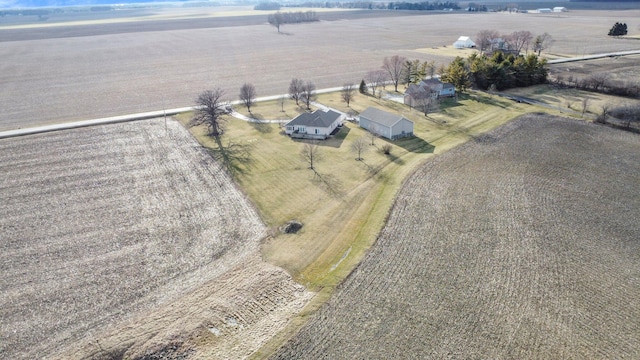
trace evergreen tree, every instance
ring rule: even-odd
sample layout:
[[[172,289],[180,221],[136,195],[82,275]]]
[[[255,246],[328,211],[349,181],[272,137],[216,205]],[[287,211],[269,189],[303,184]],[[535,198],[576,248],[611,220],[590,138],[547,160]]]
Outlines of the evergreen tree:
[[[468,70],[467,70],[464,59],[458,56],[454,60],[447,68],[444,74],[442,74],[442,80],[450,83],[454,85],[458,92],[464,92],[470,85]]]
[[[367,87],[365,82],[363,78],[359,86],[359,92],[362,94],[366,94],[367,92]]]
[[[608,34],[610,36],[620,36],[627,35],[627,25],[626,23],[622,23],[616,22],[612,28],[610,30]]]

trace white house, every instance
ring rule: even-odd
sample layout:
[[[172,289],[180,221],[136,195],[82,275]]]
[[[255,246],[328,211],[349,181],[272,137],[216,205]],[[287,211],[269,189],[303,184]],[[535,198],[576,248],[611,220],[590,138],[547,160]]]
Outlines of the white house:
[[[399,139],[400,138],[413,136],[414,123],[400,115],[390,113],[371,107],[369,107],[359,114],[359,123],[360,127],[380,136],[393,140]]]
[[[344,115],[338,112],[332,110],[324,111],[319,109],[311,113],[305,113],[301,114],[289,122],[285,126],[285,133],[295,138],[326,139],[337,128],[341,125],[344,119]]]
[[[554,7],[553,10],[553,12],[566,12],[567,10],[567,8],[565,7]]]
[[[419,107],[424,106],[425,102],[424,100],[430,98],[451,97],[455,96],[455,88],[453,84],[443,82],[436,78],[430,78],[420,82],[419,84],[410,84],[404,95],[404,104],[413,107]]]
[[[465,48],[472,48],[476,46],[469,36],[460,36],[457,41],[453,42],[453,47],[458,49]]]

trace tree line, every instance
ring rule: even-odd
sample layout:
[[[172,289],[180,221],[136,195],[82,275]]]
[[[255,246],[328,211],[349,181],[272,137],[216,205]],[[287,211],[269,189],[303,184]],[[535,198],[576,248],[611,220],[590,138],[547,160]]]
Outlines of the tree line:
[[[523,52],[528,52],[530,48],[539,55],[543,51],[547,49],[554,43],[554,39],[546,32],[542,34],[535,36],[529,31],[515,31],[509,34],[501,34],[495,30],[481,30],[475,37],[476,46],[480,52],[491,52],[495,51],[510,52],[518,55]]]
[[[427,1],[423,2],[416,3],[412,2],[391,2],[386,6],[390,10],[433,10],[456,9],[460,9],[459,5],[455,2],[446,1],[444,2],[430,2]]]
[[[640,98],[640,81],[634,79],[616,80],[612,79],[610,75],[605,73],[594,73],[584,77],[575,77],[570,75],[566,78],[559,76],[553,79],[552,80],[555,85],[566,88],[574,88],[582,90],[595,92],[612,95],[633,98]]]
[[[277,28],[278,32],[280,32],[280,26],[286,24],[299,23],[320,21],[315,11],[297,12],[278,12],[268,15],[268,23]]]
[[[472,86],[483,90],[502,90],[515,87],[524,87],[547,82],[548,66],[546,59],[540,59],[536,54],[530,54],[526,56],[516,56],[512,54],[506,55],[501,52],[496,52],[493,56],[489,57],[483,54],[474,53],[466,59],[458,57],[443,70],[442,80],[453,84],[461,92]]]

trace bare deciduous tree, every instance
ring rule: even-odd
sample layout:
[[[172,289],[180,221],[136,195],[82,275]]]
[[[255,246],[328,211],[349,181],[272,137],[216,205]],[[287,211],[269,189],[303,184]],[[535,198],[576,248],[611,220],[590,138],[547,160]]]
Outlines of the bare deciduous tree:
[[[530,44],[533,39],[533,34],[529,31],[516,31],[512,33],[507,37],[509,44],[511,48],[519,53],[523,50],[528,50]]]
[[[367,145],[365,140],[362,137],[357,139],[352,143],[351,148],[353,152],[357,154],[356,160],[361,162],[362,158],[361,154],[367,150]]]
[[[309,142],[304,144],[301,154],[302,158],[309,164],[309,169],[316,171],[315,170],[315,164],[321,160],[322,156],[316,141],[312,141],[314,142]]]
[[[494,40],[500,38],[499,32],[495,30],[481,30],[476,36],[476,45],[481,53],[490,49]]]
[[[310,81],[308,81],[303,87],[301,92],[300,99],[305,103],[307,110],[310,110],[310,103],[314,101],[316,97],[315,91],[316,87],[314,83]]]
[[[395,55],[391,57],[384,57],[382,69],[386,71],[389,76],[389,79],[393,82],[395,91],[398,92],[398,84],[403,77],[403,73],[405,68],[405,63],[407,60],[404,56]]]
[[[239,96],[240,100],[244,103],[247,108],[249,113],[251,113],[251,106],[254,104],[256,96],[256,91],[254,85],[253,85],[249,83],[244,83],[246,84],[243,84],[240,90],[240,94]]]
[[[607,86],[606,85],[609,79],[609,75],[606,73],[602,72],[598,72],[590,75],[589,76],[585,81],[586,85],[594,91],[598,92],[599,91],[603,88]]]
[[[587,110],[589,102],[589,98],[585,97],[582,101],[582,115],[584,118],[584,115]]]
[[[369,88],[370,87],[375,98],[376,95],[376,89],[381,86],[383,86],[387,78],[387,73],[383,70],[374,70],[367,72],[366,77]]]
[[[377,126],[373,124],[371,124],[368,130],[369,131],[369,135],[370,141],[371,139],[370,145],[373,146],[375,145],[375,140],[379,135]]]
[[[223,89],[217,88],[213,90],[206,90],[201,93],[196,100],[196,107],[194,115],[190,123],[191,126],[206,125],[209,130],[209,135],[218,138],[223,133],[224,127],[224,122],[221,116],[229,112],[226,109],[228,103],[223,100],[225,93]]]
[[[428,116],[429,113],[436,108],[438,100],[436,99],[437,95],[429,91],[425,91],[418,96],[417,100],[423,111],[425,116]]]
[[[547,49],[553,44],[555,40],[546,32],[542,34],[537,36],[536,36],[533,42],[533,51],[537,52],[537,54],[539,57],[542,51]]]
[[[268,21],[272,26],[276,27],[278,32],[280,32],[280,27],[284,22],[284,18],[282,13],[278,12],[275,13],[268,16]]]
[[[343,85],[343,87],[341,91],[341,96],[342,100],[346,102],[346,103],[349,108],[350,103],[353,99],[355,95],[355,85],[352,83],[348,83]]]
[[[289,88],[289,97],[294,100],[295,100],[297,106],[298,104],[299,106],[299,100],[301,99],[301,95],[303,91],[304,85],[304,84],[303,80],[295,78],[293,78],[290,83]]]

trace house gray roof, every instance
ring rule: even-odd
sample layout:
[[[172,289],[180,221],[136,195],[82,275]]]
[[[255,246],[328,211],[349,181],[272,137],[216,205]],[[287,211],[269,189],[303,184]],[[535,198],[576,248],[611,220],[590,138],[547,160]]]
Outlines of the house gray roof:
[[[292,125],[302,125],[312,127],[319,127],[317,128],[326,127],[330,127],[336,120],[340,118],[341,114],[333,110],[329,110],[326,112],[319,109],[311,113],[305,113],[301,114],[286,124],[287,126]]]
[[[360,113],[360,117],[364,117],[369,120],[378,124],[390,127],[402,120],[404,117],[399,115],[386,112],[373,107],[369,107]]]
[[[423,94],[427,91],[426,90],[424,87],[414,84],[410,84],[405,92],[405,94],[407,94],[411,96],[414,96]]]
[[[432,78],[434,77],[427,79],[421,81],[420,86],[435,86],[443,84],[443,82],[436,78]]]

